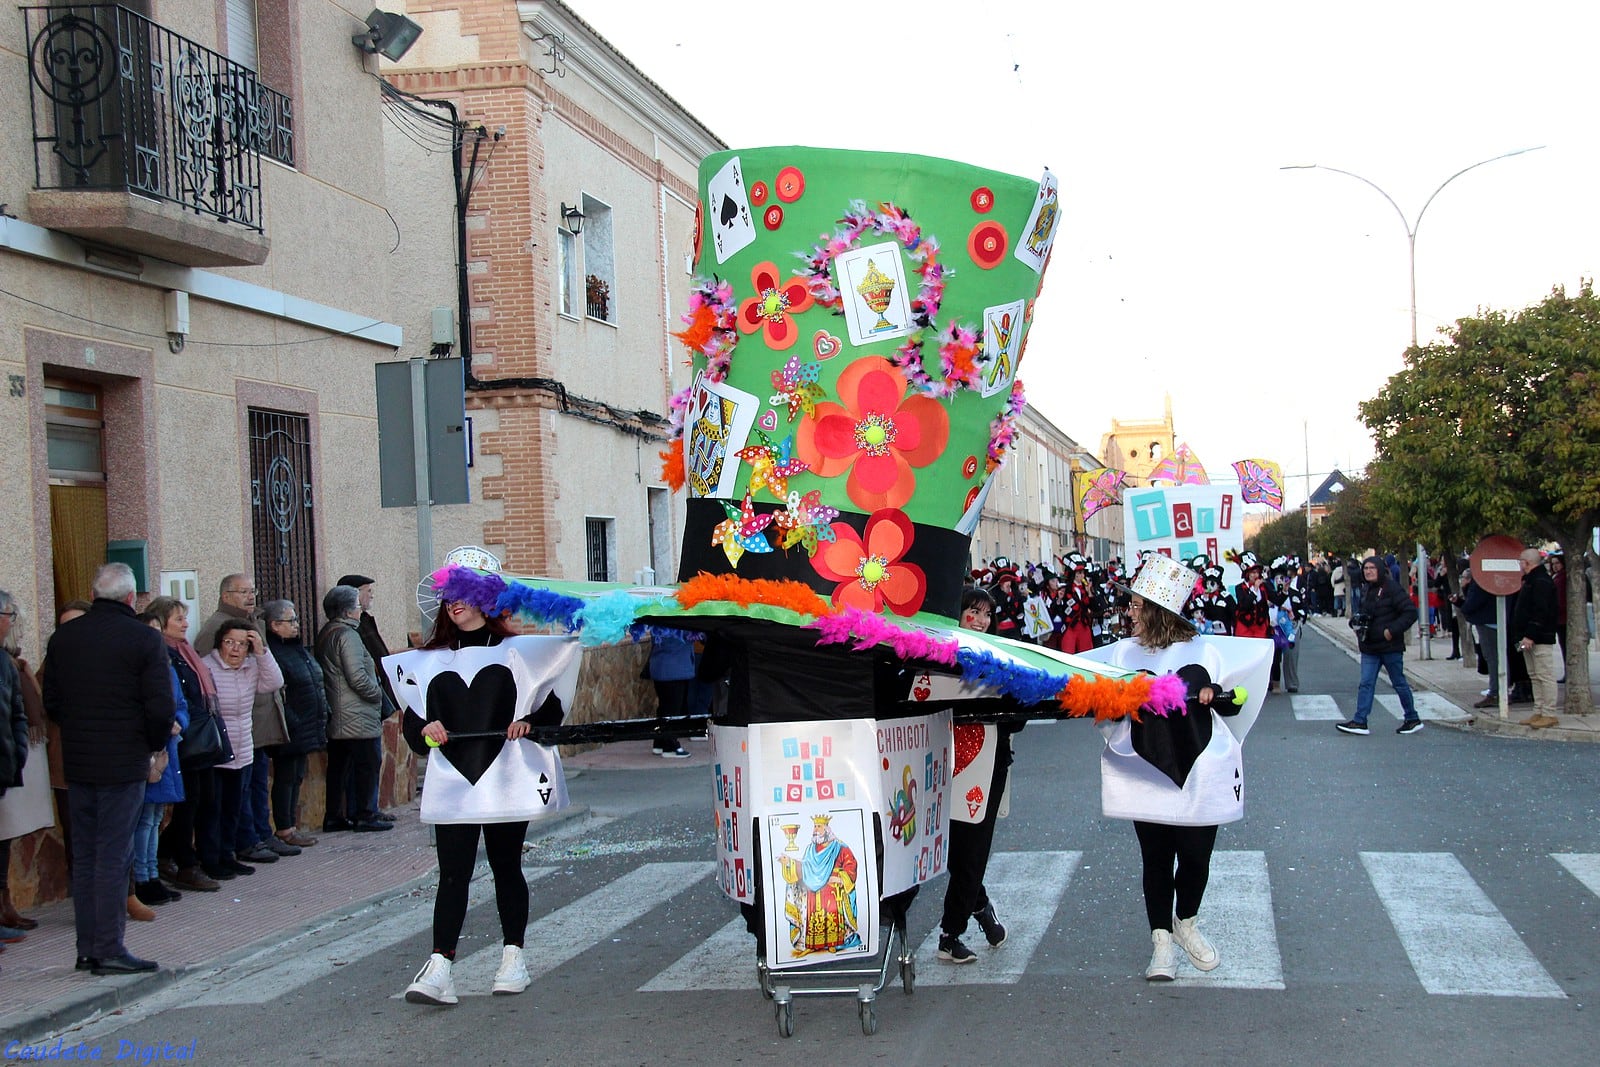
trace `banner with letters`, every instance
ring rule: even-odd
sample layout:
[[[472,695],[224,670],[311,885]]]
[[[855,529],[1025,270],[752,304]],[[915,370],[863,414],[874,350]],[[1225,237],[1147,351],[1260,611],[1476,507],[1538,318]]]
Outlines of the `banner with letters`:
[[[1128,560],[1133,565],[1142,551],[1152,550],[1186,563],[1202,553],[1224,568],[1224,586],[1230,590],[1242,579],[1238,567],[1225,559],[1226,551],[1244,551],[1243,504],[1237,484],[1131,488],[1124,491],[1124,523]]]

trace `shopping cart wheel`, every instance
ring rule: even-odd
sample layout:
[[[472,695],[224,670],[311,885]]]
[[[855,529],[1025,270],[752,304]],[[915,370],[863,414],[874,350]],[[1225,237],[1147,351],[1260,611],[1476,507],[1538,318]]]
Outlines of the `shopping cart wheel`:
[[[775,1005],[775,1011],[779,1035],[786,1038],[792,1037],[794,1033],[793,1006],[792,1002],[785,1002]]]
[[[872,1036],[877,1032],[878,1022],[874,1006],[871,1002],[861,1002],[859,1011],[863,1034],[867,1036]]]
[[[901,959],[901,974],[903,989],[906,995],[912,995],[915,991],[915,959],[908,956]]]

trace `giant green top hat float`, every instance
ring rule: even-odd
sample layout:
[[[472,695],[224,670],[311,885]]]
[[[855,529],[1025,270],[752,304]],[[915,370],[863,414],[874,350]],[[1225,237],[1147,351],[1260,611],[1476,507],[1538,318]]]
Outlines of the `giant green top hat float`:
[[[969,543],[991,477],[1010,445],[1024,393],[1017,375],[1059,215],[1056,184],[1048,173],[1038,182],[928,157],[783,147],[718,153],[702,164],[696,229],[697,277],[680,337],[692,354],[696,381],[673,401],[675,439],[666,459],[668,480],[690,491],[680,579],[704,573],[802,581],[837,605],[908,616],[923,610],[954,617]]]

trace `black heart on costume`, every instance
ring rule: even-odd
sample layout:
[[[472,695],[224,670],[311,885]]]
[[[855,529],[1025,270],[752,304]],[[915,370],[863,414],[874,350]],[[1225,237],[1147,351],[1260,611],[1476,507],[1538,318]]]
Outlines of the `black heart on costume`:
[[[517,690],[513,675],[505,665],[495,664],[480,668],[469,685],[455,672],[440,673],[428,685],[427,704],[431,718],[440,722],[453,738],[435,752],[442,755],[475,786],[507,742],[504,736],[455,740],[452,736],[458,733],[496,732],[503,735],[512,722],[516,706]]]
[[[1141,720],[1132,724],[1130,738],[1136,753],[1182,788],[1197,758],[1208,746],[1212,736],[1213,718],[1209,707],[1198,702],[1194,697],[1201,688],[1213,685],[1208,673],[1199,665],[1189,664],[1175,672],[1188,684],[1189,696],[1184,714],[1173,713],[1163,717],[1147,712],[1141,716]]]

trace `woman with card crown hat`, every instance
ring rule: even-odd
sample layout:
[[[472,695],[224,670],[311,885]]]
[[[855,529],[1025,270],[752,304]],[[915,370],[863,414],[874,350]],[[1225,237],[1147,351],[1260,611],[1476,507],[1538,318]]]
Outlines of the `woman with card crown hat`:
[[[1196,626],[1184,615],[1198,576],[1192,570],[1167,556],[1148,556],[1130,588],[1132,636],[1104,649],[1103,661],[1127,669],[1176,674],[1189,684],[1186,712],[1165,717],[1147,712],[1133,720],[1101,724],[1107,740],[1101,761],[1103,814],[1133,821],[1141,851],[1143,892],[1154,952],[1144,974],[1149,981],[1171,981],[1177,974],[1177,947],[1200,971],[1212,971],[1220,962],[1219,952],[1197,929],[1197,917],[1208,879],[1218,824],[1242,818],[1242,767],[1239,744],[1215,715],[1237,715],[1244,700],[1223,689],[1219,679],[1231,669],[1214,643],[1196,642]]]

